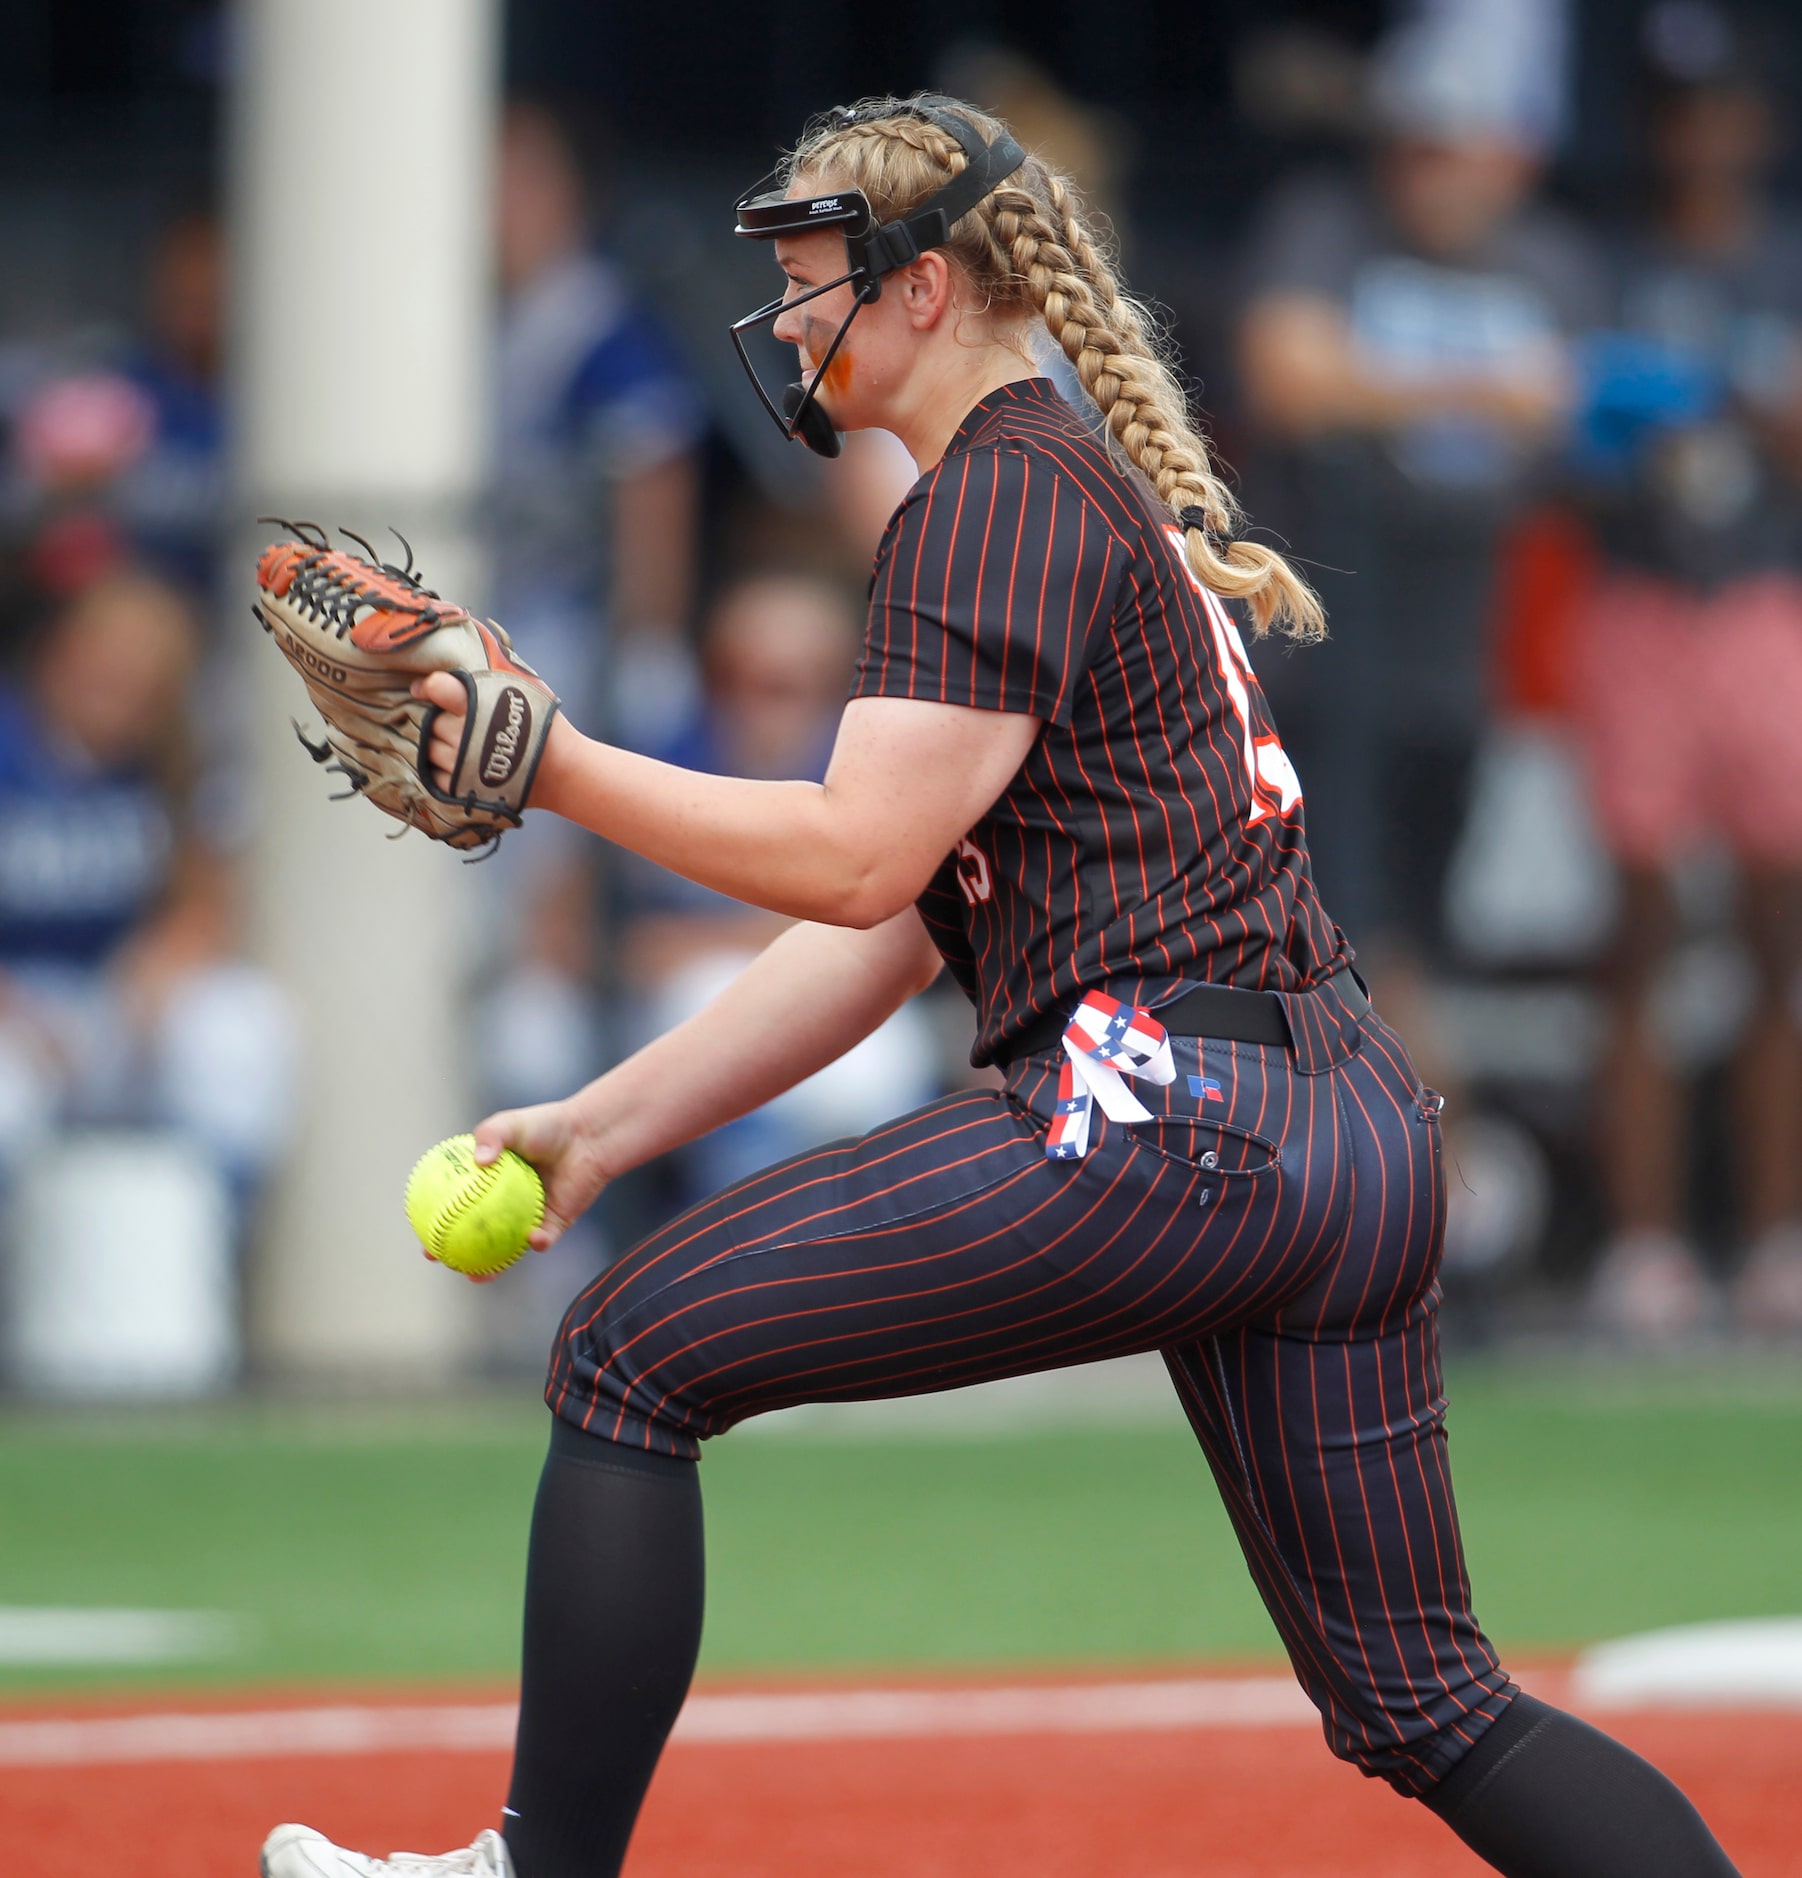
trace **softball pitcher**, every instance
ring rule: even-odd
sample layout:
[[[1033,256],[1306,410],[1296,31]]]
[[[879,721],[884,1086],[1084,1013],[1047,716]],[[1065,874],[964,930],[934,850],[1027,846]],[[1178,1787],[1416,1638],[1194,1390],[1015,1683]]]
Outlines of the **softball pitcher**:
[[[864,653],[823,785],[694,775],[588,739],[552,713],[529,781],[533,802],[702,884],[798,921],[710,1008],[560,1103],[490,1117],[477,1132],[486,1158],[510,1145],[546,1176],[546,1245],[619,1174],[760,1104],[832,1060],[945,969],[977,1008],[976,1063],[1000,1066],[1006,1087],[961,1093],[728,1187],[636,1247],[570,1306],[550,1364],[553,1435],[531,1530],[520,1723],[505,1822],[462,1852],[388,1865],[286,1825],[264,1847],[266,1878],[594,1877],[619,1871],[645,1790],[689,1685],[702,1623],[701,1443],[749,1416],[794,1403],[913,1394],[1142,1351],[1160,1351],[1331,1750],[1434,1812],[1493,1868],[1523,1878],[1713,1878],[1734,1869],[1687,1799],[1643,1759],[1515,1686],[1473,1616],[1448,1468],[1435,1316],[1444,1204],[1437,1100],[1369,1003],[1310,878],[1300,785],[1279,743],[1231,611],[1306,640],[1323,630],[1316,599],[1276,553],[1245,540],[1147,316],[1127,296],[1065,180],[968,105],[932,97],[872,102],[815,123],[769,190],[740,202],[738,234],[770,242],[786,288],[733,333],[769,324],[807,368],[787,389],[757,388],[785,433],[829,456],[846,429],[893,431],[922,471],[879,546]],[[481,703],[475,685],[444,673],[418,680],[427,784],[454,803]],[[1096,409],[1074,410],[1038,370],[1045,346],[1060,348]]]

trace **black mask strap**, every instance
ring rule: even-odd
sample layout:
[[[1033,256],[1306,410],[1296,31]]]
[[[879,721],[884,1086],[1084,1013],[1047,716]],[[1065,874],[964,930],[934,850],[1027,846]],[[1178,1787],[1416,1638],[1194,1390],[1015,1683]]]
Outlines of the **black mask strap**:
[[[984,144],[975,130],[950,108],[948,99],[927,97],[910,102],[908,112],[932,123],[959,144],[966,157],[965,169],[925,200],[910,216],[880,225],[861,236],[846,236],[854,266],[861,257],[878,283],[884,274],[908,265],[922,254],[947,242],[953,225],[1024,164],[1027,154],[1012,136],[1004,131],[992,144]],[[863,121],[856,112],[842,108],[832,114],[834,123],[847,128]]]

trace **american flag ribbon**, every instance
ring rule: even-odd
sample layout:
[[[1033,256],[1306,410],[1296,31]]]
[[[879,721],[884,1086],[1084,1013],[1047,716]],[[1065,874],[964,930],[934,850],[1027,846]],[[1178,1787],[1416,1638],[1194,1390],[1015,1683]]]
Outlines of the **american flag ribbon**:
[[[1147,1122],[1155,1118],[1126,1087],[1125,1077],[1141,1077],[1163,1086],[1175,1081],[1174,1061],[1168,1035],[1148,1011],[1092,991],[1087,994],[1064,1030],[1062,1041],[1065,1059],[1060,1071],[1058,1094],[1046,1140],[1046,1158],[1062,1160],[1082,1159],[1087,1153],[1093,1104],[1098,1103],[1110,1119],[1124,1123]]]

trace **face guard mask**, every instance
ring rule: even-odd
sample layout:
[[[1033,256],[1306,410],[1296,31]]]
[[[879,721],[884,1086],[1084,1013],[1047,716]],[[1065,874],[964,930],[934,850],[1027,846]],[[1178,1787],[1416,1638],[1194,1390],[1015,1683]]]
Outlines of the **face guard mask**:
[[[838,456],[843,440],[816,395],[860,308],[880,296],[882,277],[947,242],[951,227],[1025,162],[1025,151],[1005,132],[992,144],[983,144],[971,127],[939,100],[916,100],[904,108],[951,135],[967,155],[966,168],[904,218],[879,225],[867,198],[858,190],[794,199],[761,183],[738,202],[736,235],[764,241],[829,226],[843,230],[846,248],[846,272],[791,298],[779,296],[729,328],[740,361],[766,411],[785,435],[827,458]],[[854,292],[851,307],[817,365],[811,382],[793,381],[773,398],[745,348],[745,335],[775,321],[786,309],[801,306],[848,284]],[[835,128],[862,122],[855,112],[840,108],[831,115]]]

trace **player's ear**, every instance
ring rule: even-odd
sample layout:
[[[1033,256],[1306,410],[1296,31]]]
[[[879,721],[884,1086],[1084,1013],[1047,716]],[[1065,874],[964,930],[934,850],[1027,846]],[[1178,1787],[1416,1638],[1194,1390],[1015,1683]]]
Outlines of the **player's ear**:
[[[893,276],[884,291],[897,293],[913,328],[922,331],[931,330],[947,316],[953,301],[953,285],[950,265],[941,250],[929,250]]]

